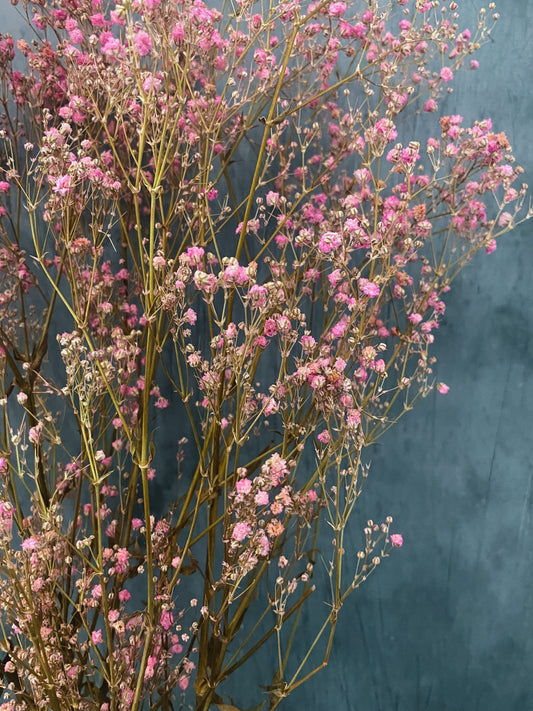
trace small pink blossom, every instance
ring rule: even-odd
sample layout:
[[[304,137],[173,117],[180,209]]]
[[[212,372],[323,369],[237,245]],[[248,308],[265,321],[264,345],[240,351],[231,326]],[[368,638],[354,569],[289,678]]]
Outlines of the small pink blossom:
[[[40,591],[44,586],[44,581],[42,577],[39,577],[35,579],[31,585],[31,588],[32,592],[36,593]]]
[[[182,23],[179,22],[174,25],[172,32],[172,35],[174,42],[178,42],[184,39],[185,35],[184,28]]]
[[[495,239],[493,239],[486,245],[485,250],[486,254],[490,254],[496,250],[497,248],[497,244]]]
[[[325,232],[320,238],[319,243],[319,247],[320,251],[326,254],[330,252],[335,251],[340,247],[342,243],[342,239],[340,235],[336,232]]]
[[[353,428],[359,426],[361,422],[361,415],[359,411],[355,409],[349,409],[347,412],[346,421],[348,426]]]
[[[188,308],[183,317],[185,322],[191,325],[195,324],[197,320],[197,315],[195,311],[191,308]]]
[[[56,180],[52,190],[62,196],[67,195],[71,191],[72,187],[72,180],[71,176],[67,174],[59,177]]]
[[[94,27],[100,27],[100,28],[104,27],[108,24],[107,23],[103,14],[101,13],[95,13],[89,17],[90,22],[91,22]]]
[[[359,279],[359,287],[364,294],[372,298],[379,296],[380,292],[380,287],[373,282],[363,278]]]
[[[31,427],[29,430],[28,435],[30,441],[33,445],[38,446],[42,439],[42,429],[43,431],[42,423],[38,423],[35,427]]]
[[[282,534],[285,529],[283,524],[277,519],[274,519],[267,524],[267,532],[270,537],[274,538]]]
[[[126,20],[115,10],[111,10],[110,13],[110,18],[112,23],[119,26],[123,26],[126,24]]]
[[[232,536],[233,540],[240,542],[244,540],[249,535],[251,531],[251,526],[247,523],[241,522],[234,525]]]
[[[330,442],[331,438],[329,433],[327,430],[323,430],[317,435],[317,439],[323,444],[327,444]]]
[[[194,283],[197,289],[202,291],[207,294],[214,294],[218,289],[218,283],[217,279],[215,275],[211,273],[207,273],[200,270],[198,270],[194,273],[193,280],[194,278]]]
[[[250,492],[252,487],[252,482],[248,478],[244,478],[237,481],[236,486],[237,493],[242,494],[246,494]]]
[[[120,56],[124,54],[124,50],[123,46],[118,38],[113,37],[110,32],[105,32],[101,34],[100,39],[102,49],[102,53],[105,55]]]
[[[287,462],[276,452],[268,459],[262,469],[263,476],[270,478],[273,487],[277,486],[288,472]]]
[[[257,550],[261,556],[267,556],[270,551],[271,546],[269,541],[266,535],[261,535],[259,539],[258,546]]]
[[[38,545],[38,541],[35,537],[31,537],[22,541],[22,549],[25,551],[32,551],[37,549],[39,544]]]
[[[328,275],[328,280],[330,283],[334,288],[338,286],[338,284],[342,281],[343,275],[341,271],[342,270],[336,269],[334,271],[329,274]]]
[[[0,535],[10,535],[12,529],[13,509],[12,505],[6,501],[0,501]]]
[[[136,31],[134,38],[134,43],[135,49],[139,56],[143,57],[149,54],[152,50],[153,46],[151,38],[149,34],[143,30]]]
[[[178,654],[182,652],[183,651],[183,647],[180,643],[180,641],[178,635],[172,635],[171,638],[171,642],[172,644],[169,651],[173,654]]]
[[[258,491],[254,498],[255,503],[259,506],[263,506],[268,505],[269,501],[269,497],[268,492],[264,491]]]
[[[174,620],[172,612],[167,610],[163,610],[160,616],[160,623],[163,628],[168,631],[172,625]]]
[[[131,594],[125,589],[124,589],[120,591],[119,590],[118,596],[120,601],[122,602],[126,602],[131,598]]]
[[[43,20],[45,19],[41,16],[36,14],[34,14],[32,20],[36,27],[41,30],[44,30],[46,26],[45,22]]]
[[[277,325],[275,320],[269,317],[265,322],[264,326],[263,331],[265,335],[271,338],[276,334],[277,330]]]
[[[344,2],[333,2],[329,8],[329,13],[331,16],[338,17],[342,15],[346,12],[347,7]]]
[[[146,680],[152,678],[154,675],[154,669],[157,663],[157,657],[152,655],[148,657],[147,664],[145,671],[144,678]]]
[[[444,394],[448,393],[450,389],[449,386],[444,383],[440,382],[436,386],[439,393]]]
[[[440,77],[442,81],[446,83],[452,80],[454,76],[453,71],[448,67],[443,67],[440,72]]]
[[[385,363],[383,359],[376,359],[378,360],[374,361],[373,366],[374,370],[378,373],[385,373],[385,369],[386,367]]]
[[[403,544],[403,536],[400,534],[391,534],[390,538],[392,546],[395,547],[401,547]]]
[[[504,226],[511,224],[513,218],[511,214],[508,212],[503,212],[500,216],[498,220],[498,225],[503,227]]]
[[[144,81],[142,87],[144,92],[149,93],[153,91],[155,92],[159,90],[162,84],[161,79],[150,74]]]
[[[128,571],[129,551],[125,548],[119,548],[116,554],[116,558],[115,571],[120,574],[124,574]]]

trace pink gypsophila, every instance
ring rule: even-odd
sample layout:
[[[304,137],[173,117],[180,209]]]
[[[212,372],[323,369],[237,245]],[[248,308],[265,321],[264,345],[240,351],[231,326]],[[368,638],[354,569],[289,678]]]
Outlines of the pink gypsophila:
[[[364,294],[370,297],[375,297],[379,296],[380,292],[380,287],[373,282],[363,278],[359,279],[359,287]]]
[[[9,535],[12,529],[13,509],[10,503],[5,501],[0,501],[0,535]]]
[[[254,498],[255,503],[259,506],[263,506],[268,505],[269,501],[269,497],[268,492],[260,490],[261,491],[258,491]]]
[[[485,251],[487,255],[492,253],[493,252],[497,249],[497,244],[495,239],[492,239],[486,246]]]
[[[37,549],[39,544],[38,543],[37,539],[33,537],[31,537],[22,541],[22,549],[26,551],[31,550],[35,550]]]
[[[262,468],[262,473],[265,478],[270,478],[271,484],[273,487],[277,486],[283,478],[289,472],[287,465],[286,460],[282,459],[280,455],[276,452],[266,461]]]
[[[347,7],[344,2],[335,2],[330,5],[329,9],[329,13],[331,16],[338,17],[342,15],[346,12]]]
[[[233,540],[240,542],[244,540],[249,535],[251,531],[251,526],[247,523],[242,522],[235,524],[232,534]]]
[[[168,631],[172,625],[174,620],[171,612],[167,610],[163,610],[160,616],[160,623],[163,628]]]
[[[135,49],[139,56],[143,57],[150,53],[153,48],[152,41],[149,34],[143,30],[139,30],[134,37],[134,43]]]
[[[320,251],[326,254],[332,251],[336,250],[340,247],[342,243],[342,239],[340,235],[336,232],[327,232],[322,235],[319,241],[319,247]]]
[[[58,177],[56,180],[55,185],[52,187],[53,191],[63,196],[69,193],[72,188],[72,178],[69,174]]]
[[[237,481],[236,486],[237,493],[242,494],[246,494],[250,492],[252,487],[252,483],[248,478],[244,478]]]
[[[401,534],[392,534],[390,537],[391,543],[393,547],[401,547],[403,544],[403,538]]]

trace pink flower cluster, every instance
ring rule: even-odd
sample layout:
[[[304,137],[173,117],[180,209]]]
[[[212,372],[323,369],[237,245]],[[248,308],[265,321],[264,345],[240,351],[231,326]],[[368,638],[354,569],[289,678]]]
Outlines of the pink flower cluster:
[[[262,465],[260,474],[252,479],[248,478],[246,469],[240,468],[234,491],[230,494],[231,504],[227,511],[228,519],[231,514],[235,522],[229,523],[229,560],[235,559],[232,565],[226,565],[223,579],[235,581],[241,579],[253,570],[262,559],[271,555],[278,538],[285,530],[291,520],[300,519],[308,523],[317,517],[319,511],[316,491],[312,489],[306,492],[298,492],[288,483],[290,471],[289,463],[276,452]]]

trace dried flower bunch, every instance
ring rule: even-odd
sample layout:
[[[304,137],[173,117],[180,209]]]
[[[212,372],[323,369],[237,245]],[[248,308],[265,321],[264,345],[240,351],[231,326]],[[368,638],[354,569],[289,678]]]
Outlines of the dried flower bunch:
[[[496,239],[523,219],[524,189],[505,134],[495,132],[489,119],[465,127],[461,116],[432,117],[457,70],[472,59],[497,18],[492,3],[473,33],[460,28],[456,3],[442,0],[225,2],[216,10],[197,0],[13,0],[35,34],[31,43],[0,34],[0,393],[3,425],[0,432],[0,615],[4,693],[0,710],[107,711],[193,707],[198,711],[237,709],[222,696],[226,680],[243,672],[250,657],[271,646],[265,702],[270,710],[327,663],[342,602],[403,539],[391,530],[392,519],[366,525],[360,551],[345,550],[344,533],[367,474],[363,451],[433,387],[431,346],[453,278],[478,249],[495,250]],[[302,659],[292,649],[305,602],[314,594],[330,601]],[[400,123],[402,113],[425,112],[438,134],[422,144]],[[326,589],[318,587],[317,560],[326,563]],[[156,500],[164,485],[168,504]],[[327,549],[320,527],[330,530]],[[313,662],[322,643],[323,662]]]

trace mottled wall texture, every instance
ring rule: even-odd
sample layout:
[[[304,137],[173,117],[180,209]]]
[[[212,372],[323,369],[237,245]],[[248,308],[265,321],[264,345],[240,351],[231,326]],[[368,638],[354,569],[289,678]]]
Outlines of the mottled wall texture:
[[[479,255],[454,284],[436,344],[436,377],[451,386],[447,396],[432,394],[385,436],[371,454],[372,470],[353,530],[353,550],[359,548],[361,527],[367,518],[380,520],[389,513],[406,542],[345,605],[329,667],[287,701],[286,708],[296,711],[533,711],[533,321],[533,220],[504,238],[491,256]],[[500,0],[501,17],[490,43],[479,52],[480,70],[457,75],[453,93],[444,101],[443,113],[461,113],[467,121],[491,116],[496,131],[505,130],[525,171],[525,180],[533,185],[533,96],[531,85],[533,50],[533,3],[528,0]],[[8,0],[3,0],[2,30],[27,36]],[[466,25],[474,26],[482,0],[461,0],[458,5]],[[406,128],[410,138],[417,138],[417,118]],[[251,662],[250,682],[265,661]]]

